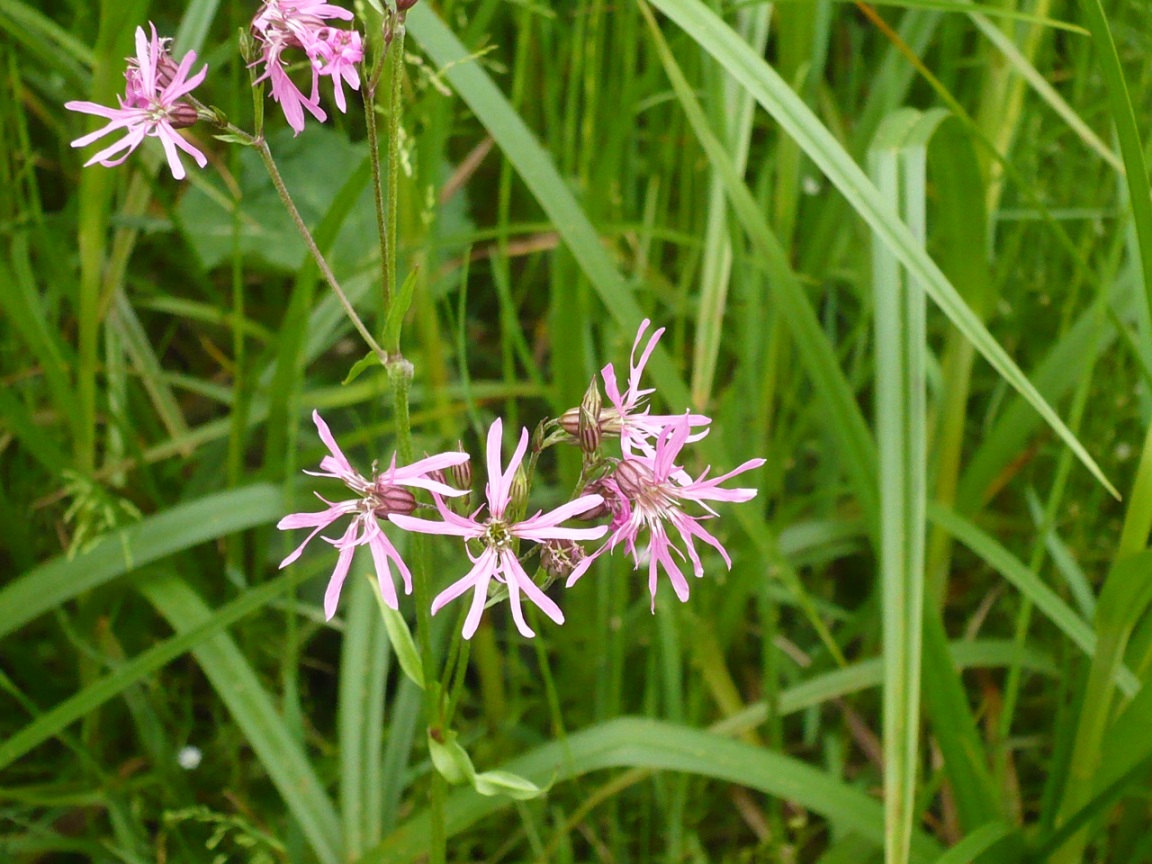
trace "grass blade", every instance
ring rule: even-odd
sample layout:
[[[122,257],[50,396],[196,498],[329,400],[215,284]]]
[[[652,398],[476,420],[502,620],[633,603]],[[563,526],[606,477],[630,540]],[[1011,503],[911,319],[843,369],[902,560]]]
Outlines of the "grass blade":
[[[211,495],[186,504],[176,506],[101,538],[91,549],[70,559],[59,557],[33,569],[0,590],[0,638],[16,631],[27,622],[83,593],[147,564],[207,541],[280,519],[284,510],[280,491],[273,486],[261,484]]]
[[[230,636],[218,633],[193,649],[200,666],[250,744],[322,864],[342,863],[340,824],[334,807],[300,745],[277,710],[256,674]],[[210,622],[214,613],[185,582],[169,576],[142,583],[140,590],[179,634],[185,634]]]
[[[800,806],[822,814],[842,830],[851,831],[879,846],[883,839],[881,806],[871,797],[797,760],[712,733],[648,719],[625,717],[600,724],[541,747],[501,767],[540,785],[553,784],[605,768],[638,767],[688,773],[744,786],[795,802]],[[410,861],[424,853],[427,836],[427,813],[419,814],[361,859],[361,864]],[[484,797],[469,789],[451,795],[446,811],[449,835],[456,835],[485,816],[512,805],[509,800]],[[941,854],[937,843],[918,831],[913,838],[913,861],[929,862]]]
[[[4,768],[47,739],[57,734],[92,710],[115,697],[134,684],[243,618],[258,611],[294,586],[300,580],[300,574],[289,572],[249,590],[236,599],[214,611],[209,619],[179,635],[151,647],[40,716],[35,721],[0,743],[0,769]]]
[[[1088,452],[993,337],[875,187],[829,131],[769,65],[700,0],[651,0],[743,84],[820,168],[941,309],[1010,385],[1019,391],[1095,477],[1113,496],[1120,496]]]

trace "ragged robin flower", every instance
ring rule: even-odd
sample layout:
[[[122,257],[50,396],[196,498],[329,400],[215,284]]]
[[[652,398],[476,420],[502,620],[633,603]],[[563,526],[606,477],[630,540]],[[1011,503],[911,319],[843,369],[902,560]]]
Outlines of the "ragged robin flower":
[[[252,32],[261,46],[261,57],[255,62],[264,64],[264,71],[255,81],[270,80],[272,98],[280,104],[290,126],[297,134],[304,129],[304,108],[322,123],[328,118],[319,104],[319,76],[327,75],[333,78],[337,106],[342,112],[347,110],[342,81],[354,89],[359,89],[360,81],[357,66],[363,59],[362,39],[359,32],[334,28],[325,23],[330,19],[353,20],[353,13],[342,7],[317,0],[265,0],[252,21]],[[311,73],[310,92],[308,96],[291,80],[287,68],[292,56],[284,53],[290,49],[300,49],[307,56]]]
[[[686,414],[664,428],[657,438],[653,458],[639,455],[622,459],[612,473],[598,483],[609,498],[612,517],[609,540],[584,562],[584,568],[573,572],[565,582],[569,587],[582,576],[593,557],[622,545],[633,558],[637,570],[645,559],[650,573],[648,583],[654,612],[659,570],[664,569],[680,601],[688,600],[690,586],[672,554],[684,561],[686,552],[697,578],[705,572],[693,540],[699,539],[716,549],[730,569],[731,560],[723,545],[700,523],[717,515],[708,502],[745,502],[757,495],[754,488],[721,489],[720,484],[734,476],[765,464],[762,458],[748,460],[734,470],[715,478],[708,478],[709,468],[694,480],[675,465],[681,450],[691,437],[690,415]],[[692,515],[684,508],[694,502],[706,512]],[[637,544],[646,530],[648,540],[643,557]],[[682,540],[683,549],[673,544],[669,528]]]
[[[602,435],[619,437],[622,454],[627,458],[637,452],[652,458],[656,438],[671,424],[680,422],[686,418],[690,427],[702,430],[690,434],[689,441],[695,441],[706,436],[710,418],[700,414],[659,415],[650,413],[649,398],[655,388],[640,388],[641,376],[664,330],[660,328],[654,331],[637,359],[637,352],[651,321],[645,318],[639,327],[631,353],[626,387],[621,391],[614,365],[609,363],[601,371],[609,404],[598,408],[597,415],[599,431]],[[582,410],[587,411],[587,404],[571,409],[561,416],[560,423],[570,435],[583,442],[588,435],[587,422],[581,422]]]
[[[125,95],[119,99],[119,108],[113,108],[86,101],[70,101],[64,104],[67,109],[103,117],[110,121],[106,126],[70,142],[73,147],[83,147],[122,128],[126,133],[123,138],[92,156],[84,167],[98,163],[107,167],[119,165],[148,137],[158,138],[163,146],[173,177],[181,180],[187,175],[177,152],[183,150],[202,168],[208,163],[205,155],[181,136],[176,130],[189,127],[197,121],[197,110],[182,99],[203,81],[208,67],[188,77],[197,55],[190,50],[177,65],[169,54],[170,39],[160,39],[154,25],[150,25],[151,37],[139,26],[135,33],[136,57],[128,60]]]
[[[380,522],[397,513],[411,513],[417,506],[411,489],[423,489],[440,496],[459,496],[467,493],[433,479],[431,475],[466,462],[469,454],[458,452],[446,452],[422,459],[408,466],[396,467],[394,455],[389,467],[369,480],[351,466],[318,412],[313,412],[313,419],[322,440],[331,454],[321,459],[320,471],[307,473],[341,480],[356,496],[352,499],[334,503],[316,495],[329,506],[323,511],[295,513],[285,517],[276,526],[282,530],[313,528],[312,532],[279,566],[286,567],[297,559],[311,540],[321,531],[344,516],[353,517],[343,536],[338,539],[324,538],[340,552],[325,594],[324,607],[326,618],[331,619],[335,614],[341,589],[349,570],[355,550],[366,544],[371,552],[381,593],[386,603],[394,609],[398,608],[398,599],[392,578],[390,562],[395,565],[404,583],[406,594],[412,591],[411,574],[398,552],[380,526]]]
[[[491,424],[487,440],[488,483],[486,489],[488,516],[482,520],[478,518],[483,507],[470,517],[461,516],[451,511],[437,495],[436,502],[443,521],[431,521],[400,513],[391,514],[388,519],[405,530],[460,537],[466,541],[475,541],[483,547],[478,555],[468,554],[474,564],[469,572],[438,595],[431,606],[434,615],[444,605],[472,589],[473,599],[462,632],[465,639],[471,638],[478,627],[493,579],[506,585],[514,621],[521,634],[529,638],[535,635],[524,619],[521,601],[521,592],[558,625],[564,622],[564,617],[558,606],[536,585],[520,563],[517,546],[520,539],[542,543],[551,540],[588,540],[603,537],[608,531],[607,525],[588,528],[564,528],[560,523],[599,505],[603,499],[598,495],[582,496],[547,513],[539,512],[529,518],[513,522],[510,518],[514,481],[528,446],[529,436],[527,429],[522,430],[518,446],[505,471],[501,469],[502,421],[498,418]],[[577,577],[591,564],[591,557],[577,564],[574,572]]]

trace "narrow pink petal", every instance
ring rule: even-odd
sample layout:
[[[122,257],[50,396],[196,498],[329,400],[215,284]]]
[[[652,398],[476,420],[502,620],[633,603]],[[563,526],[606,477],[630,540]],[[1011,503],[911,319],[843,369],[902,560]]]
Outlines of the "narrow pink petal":
[[[520,590],[521,586],[515,574],[507,570],[509,563],[505,561],[505,581],[508,587],[510,605],[514,622],[519,632],[526,638],[533,638],[536,634],[526,623],[523,613],[520,596]],[[515,560],[510,554],[500,557]]]
[[[342,587],[350,568],[351,563],[357,545],[352,541],[357,526],[354,522],[337,545],[340,550],[337,563],[331,576],[324,596],[324,607],[326,620],[330,620],[335,614],[337,608]]]
[[[143,28],[138,26],[135,31],[135,39],[136,55],[142,78],[144,90],[154,91],[155,77],[155,52],[158,48],[158,38],[154,26],[149,22],[152,32],[152,36],[150,40]]]
[[[649,359],[666,328],[661,327],[655,330],[641,355],[638,363],[635,358],[635,353],[643,335],[650,323],[649,319],[644,319],[638,331],[631,354],[631,369],[629,379],[629,391],[633,398],[637,398],[642,395],[639,389],[639,381]]]
[[[434,598],[431,608],[432,614],[436,614],[443,606],[463,595],[469,588],[474,587],[478,579],[485,578],[485,587],[490,574],[486,577],[484,575],[485,571],[493,571],[495,566],[495,553],[490,550],[486,550],[475,562],[467,574],[456,582],[450,585]]]
[[[698,537],[717,551],[725,562],[727,569],[731,570],[732,564],[729,554],[719,540],[700,525],[698,520],[683,515],[676,525],[685,539],[687,547],[694,553],[691,537]]]
[[[526,572],[515,556],[509,553],[505,555],[507,567],[505,571],[511,578],[507,579],[511,592],[511,586],[515,583],[524,590],[525,595],[552,620],[557,624],[563,624],[565,619],[558,605],[541,590]]]
[[[598,556],[600,549],[596,553],[589,555],[575,567],[571,573],[569,574],[565,583],[565,588],[570,588],[587,572]],[[602,550],[607,547],[601,547]]]
[[[501,479],[501,486],[500,497],[506,504],[510,502],[510,495],[515,476],[521,465],[529,443],[529,433],[527,428],[522,428],[520,439],[514,452]],[[503,517],[503,508],[498,518]]]
[[[175,179],[181,180],[186,176],[186,172],[179,158],[178,152],[174,143],[168,135],[160,134],[158,136],[164,148],[170,168]]]
[[[565,520],[581,514],[603,503],[603,497],[597,494],[586,495],[560,506],[546,514],[538,513],[532,517],[521,522],[512,528],[519,537],[519,529],[532,531],[557,525]]]
[[[203,82],[208,70],[207,64],[190,78],[186,77],[196,59],[196,52],[190,50],[181,61],[176,72],[168,86],[162,91],[161,98],[167,104],[172,104],[180,98],[193,90]]]
[[[605,393],[608,397],[610,401],[620,414],[623,419],[627,407],[624,403],[618,385],[615,370],[613,365],[610,363],[602,368],[601,374],[605,384]]]
[[[161,126],[161,136],[170,135],[175,145],[193,158],[200,168],[204,168],[207,164],[207,158],[200,150],[195,147],[176,131],[166,126]]]
[[[747,461],[735,469],[717,477],[706,480],[702,478],[680,490],[680,496],[694,500],[708,500],[741,502],[749,500],[756,496],[758,490],[754,488],[742,488],[728,489],[718,488],[719,484],[739,474],[762,466],[766,460],[758,458]]]
[[[583,528],[544,527],[533,530],[520,528],[524,523],[512,527],[512,533],[519,538],[539,542],[550,539],[585,540],[594,540],[605,536],[610,528],[606,525]]]
[[[650,589],[653,593],[653,606],[655,601],[655,575],[657,564],[661,565],[671,581],[672,586],[678,598],[683,602],[687,601],[689,594],[689,586],[682,572],[669,552],[670,544],[666,536],[661,532],[653,531],[649,545],[650,567]]]
[[[323,511],[307,512],[302,512],[286,515],[277,524],[277,528],[281,530],[292,530],[300,528],[325,527],[343,515],[355,511],[355,502],[345,502],[340,504],[333,505]]]
[[[133,121],[130,119],[121,118],[111,122],[97,130],[72,141],[70,145],[74,148],[81,148],[111,133],[120,129],[129,129]]]
[[[486,451],[487,479],[486,493],[490,511],[495,518],[501,518],[507,501],[499,496],[500,482],[502,475],[501,467],[502,443],[502,418],[497,417],[491,425],[488,433]]]
[[[318,412],[314,409],[312,418],[317,429],[319,436],[341,469],[351,474],[357,473],[352,468],[332,434],[329,427]]]
[[[69,110],[100,116],[112,119],[123,119],[126,112],[132,109],[116,108],[110,107],[87,101],[72,100],[64,104],[64,107]]]
[[[422,519],[402,514],[390,513],[387,519],[404,530],[413,531],[420,533],[462,537],[468,539],[478,538],[484,534],[484,527],[468,520],[462,520],[463,524],[446,521],[438,521]]]
[[[85,163],[85,167],[98,163],[110,167],[121,163],[142,142],[144,135],[139,129],[130,129],[126,136],[114,144],[94,155]],[[113,160],[113,155],[121,151],[126,151],[123,156]]]
[[[379,586],[384,601],[391,609],[399,610],[398,600],[389,564],[390,557],[401,563],[398,554],[381,531],[378,528],[369,541],[369,546],[373,559]]]
[[[689,433],[689,426],[682,416],[679,422],[669,425],[662,434],[657,446],[655,463],[653,467],[653,474],[658,482],[664,482],[675,469],[675,461],[684,445]]]

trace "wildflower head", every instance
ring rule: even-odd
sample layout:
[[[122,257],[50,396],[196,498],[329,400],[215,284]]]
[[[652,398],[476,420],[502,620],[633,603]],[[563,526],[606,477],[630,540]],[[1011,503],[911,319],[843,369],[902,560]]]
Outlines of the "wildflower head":
[[[757,492],[751,488],[727,489],[720,486],[725,480],[763,464],[763,459],[751,459],[729,473],[709,479],[707,468],[695,481],[676,464],[683,447],[691,438],[690,415],[686,414],[666,427],[658,436],[652,457],[638,454],[626,457],[617,464],[611,475],[600,481],[605,500],[613,502],[609,540],[596,554],[622,546],[632,557],[638,569],[644,557],[649,567],[649,587],[654,611],[659,571],[664,570],[681,602],[689,597],[688,583],[675,558],[691,560],[695,577],[703,576],[703,565],[694,543],[698,539],[717,550],[730,569],[731,560],[723,545],[699,523],[717,515],[708,502],[720,501],[739,502],[750,500]],[[646,555],[641,556],[638,545],[642,535],[647,535]],[[582,572],[568,576],[567,585],[573,585]],[[687,509],[694,503],[705,512],[694,514]],[[678,535],[681,545],[673,545],[672,535]]]
[[[103,117],[110,120],[105,126],[72,142],[72,147],[82,147],[116,131],[124,130],[124,137],[97,153],[85,163],[85,167],[98,163],[107,167],[119,165],[148,137],[158,138],[163,146],[171,171],[176,179],[182,179],[186,173],[178,153],[185,152],[202,168],[208,163],[205,155],[176,132],[197,122],[196,108],[183,100],[202,82],[207,72],[207,66],[190,76],[191,69],[196,59],[196,52],[188,52],[178,65],[169,54],[170,40],[159,37],[154,26],[150,24],[151,37],[138,27],[135,36],[136,56],[127,60],[125,95],[119,99],[119,107],[113,108],[86,101],[71,101],[64,104],[70,110]]]
[[[518,445],[506,467],[502,467],[502,421],[498,418],[489,429],[487,444],[488,481],[486,491],[488,517],[481,520],[482,507],[469,517],[458,515],[446,506],[439,496],[435,497],[442,521],[435,521],[397,514],[389,517],[393,523],[407,530],[460,537],[466,541],[476,541],[483,547],[478,556],[469,551],[473,566],[466,575],[448,587],[435,598],[432,607],[433,615],[449,602],[472,590],[472,602],[462,631],[465,638],[471,638],[479,624],[492,582],[503,584],[507,589],[513,618],[519,631],[528,638],[536,635],[524,620],[521,593],[557,624],[563,623],[564,617],[556,603],[547,596],[525,571],[519,559],[519,544],[523,541],[542,543],[552,540],[579,540],[600,538],[608,531],[606,526],[587,528],[565,528],[559,524],[602,502],[600,495],[582,496],[547,513],[540,511],[530,518],[512,521],[523,505],[514,503],[516,479],[529,443],[528,429],[522,430]],[[578,564],[581,573],[590,562]]]
[[[252,21],[251,33],[260,47],[260,55],[253,65],[264,63],[264,71],[255,81],[270,80],[272,98],[279,103],[291,128],[298,134],[304,127],[304,110],[323,123],[328,116],[319,105],[319,76],[332,76],[337,107],[346,112],[346,101],[342,83],[358,90],[360,83],[356,66],[364,59],[360,33],[331,27],[327,22],[332,19],[351,20],[354,14],[342,7],[317,0],[265,0]],[[304,51],[312,74],[309,94],[305,95],[288,74],[286,52],[294,49]]]
[[[324,538],[339,551],[336,567],[331,576],[324,600],[325,614],[330,619],[335,614],[341,589],[357,547],[367,545],[371,551],[383,599],[393,608],[399,607],[390,567],[396,566],[408,594],[412,589],[410,571],[379,524],[397,514],[411,514],[418,506],[412,489],[424,489],[437,495],[456,496],[466,494],[433,479],[432,475],[469,459],[468,454],[448,452],[429,457],[407,466],[397,468],[394,455],[388,469],[368,479],[355,470],[345,456],[318,412],[313,412],[313,419],[321,439],[330,453],[321,460],[320,471],[308,473],[340,480],[353,494],[352,498],[338,502],[330,502],[317,495],[328,507],[322,511],[297,513],[284,517],[277,526],[283,530],[302,528],[313,529],[301,544],[281,562],[281,569],[296,560],[310,541],[320,532],[344,516],[352,518],[340,539]]]

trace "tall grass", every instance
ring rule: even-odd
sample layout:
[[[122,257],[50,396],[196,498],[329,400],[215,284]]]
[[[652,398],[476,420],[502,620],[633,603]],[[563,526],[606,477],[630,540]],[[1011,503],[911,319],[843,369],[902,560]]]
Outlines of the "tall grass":
[[[710,522],[733,555],[731,572],[711,553],[686,605],[662,590],[653,617],[642,578],[609,558],[563,595],[567,623],[526,642],[499,605],[489,609],[451,693],[456,740],[484,775],[524,798],[462,784],[440,801],[426,699],[402,620],[381,616],[361,562],[351,574],[338,618],[325,624],[319,603],[333,555],[317,549],[282,574],[276,566],[291,547],[273,525],[311,496],[300,477],[323,453],[306,419],[319,408],[362,466],[397,449],[387,375],[376,368],[345,381],[364,349],[286,217],[256,154],[190,131],[213,161],[180,185],[165,173],[161,151],[144,148],[118,169],[86,168],[68,142],[92,128],[62,107],[70,98],[112,102],[135,27],[150,19],[212,68],[204,98],[252,129],[248,74],[234,47],[255,2],[0,3],[0,562],[0,859],[20,861],[419,861],[442,823],[449,861],[1152,861],[1148,832],[1152,707],[1152,560],[1145,548],[1152,523],[1152,214],[1143,133],[1152,117],[1148,9],[1108,0],[721,3],[708,0],[575,0],[561,4],[421,0],[409,14],[400,114],[380,113],[381,135],[401,124],[395,248],[380,250],[362,106],[293,138],[269,109],[267,138],[305,221],[373,333],[395,336],[379,283],[391,254],[414,290],[400,345],[416,367],[411,414],[415,452],[479,446],[493,416],[528,425],[573,406],[604,363],[623,361],[642,317],[668,329],[648,371],[659,411],[693,408],[715,417],[692,471],[765,455],[756,498]],[[571,488],[581,464],[573,449],[541,460],[546,490]],[[459,625],[447,609],[418,630],[442,663]],[[446,585],[464,558],[425,543],[432,583]]]

